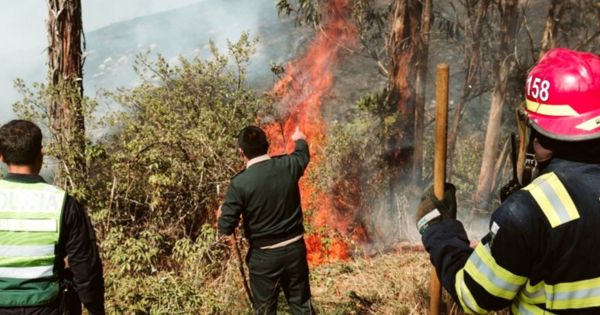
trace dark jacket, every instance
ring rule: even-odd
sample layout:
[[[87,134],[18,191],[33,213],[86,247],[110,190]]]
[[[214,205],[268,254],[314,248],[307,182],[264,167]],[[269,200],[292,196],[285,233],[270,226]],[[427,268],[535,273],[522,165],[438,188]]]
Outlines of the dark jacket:
[[[445,220],[428,228],[423,235],[423,241],[444,287],[467,312],[480,313],[510,307],[513,314],[542,314],[550,312],[554,314],[600,314],[600,256],[596,251],[600,242],[600,165],[553,159],[540,176],[526,187],[510,196],[492,215],[490,230],[473,252],[469,247],[469,242],[461,222],[454,220]]]
[[[273,158],[252,165],[232,178],[222,207],[218,225],[219,232],[225,235],[230,235],[238,225],[241,216],[243,217],[244,233],[253,247],[261,247],[276,244],[304,233],[303,220],[298,182],[309,162],[309,152],[307,143],[303,140],[297,140],[293,154]]]
[[[100,315],[105,314],[104,303],[104,289],[103,270],[96,242],[95,232],[84,207],[71,196],[67,196],[64,209],[57,251],[58,257],[55,267],[62,281],[69,277],[65,274],[64,257],[69,256],[69,273],[73,275],[71,281],[80,300],[92,315]],[[35,315],[41,315],[58,314],[59,300],[49,305],[34,307],[0,308],[0,315]],[[27,183],[35,183],[44,182],[42,177],[35,175],[8,174],[5,180]]]

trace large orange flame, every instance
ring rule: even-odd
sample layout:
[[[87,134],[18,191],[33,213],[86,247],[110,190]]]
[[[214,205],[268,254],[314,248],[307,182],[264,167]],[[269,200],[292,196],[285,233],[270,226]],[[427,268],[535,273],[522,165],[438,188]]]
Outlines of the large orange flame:
[[[336,208],[343,203],[314,185],[308,177],[324,160],[322,152],[326,139],[326,131],[321,112],[321,108],[334,84],[334,71],[339,64],[342,50],[355,46],[357,41],[357,30],[348,17],[348,0],[333,0],[328,2],[322,27],[317,30],[316,35],[304,55],[287,65],[285,69],[285,75],[273,86],[271,94],[285,117],[279,121],[264,127],[271,141],[271,153],[278,154],[293,151],[294,145],[289,137],[297,126],[305,133],[311,148],[311,163],[300,185],[303,209],[310,209],[312,215],[308,220],[313,228],[306,238],[309,264],[314,265],[348,258],[348,245],[345,237],[352,219],[342,215]],[[364,230],[357,229],[357,237],[364,238]]]

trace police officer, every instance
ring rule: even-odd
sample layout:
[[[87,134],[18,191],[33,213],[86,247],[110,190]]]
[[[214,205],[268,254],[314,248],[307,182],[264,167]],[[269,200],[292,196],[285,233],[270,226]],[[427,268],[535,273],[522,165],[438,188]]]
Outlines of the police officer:
[[[295,142],[295,150],[292,154],[272,158],[267,155],[269,145],[264,130],[250,125],[241,131],[238,138],[238,143],[246,163],[246,169],[235,176],[230,183],[218,222],[219,232],[224,235],[231,235],[242,217],[245,237],[249,239],[250,249],[247,259],[250,273],[250,283],[256,314],[275,314],[277,309],[277,299],[282,288],[293,314],[313,314],[310,297],[309,273],[306,255],[306,249],[303,237],[304,229],[298,182],[309,162],[309,149],[304,134],[297,129],[291,137]]]
[[[469,242],[462,224],[454,219],[456,211],[453,186],[447,185],[445,200],[438,200],[427,192],[417,212],[418,227],[422,234],[422,239],[444,287],[467,314],[484,314],[490,311],[510,307],[513,314],[600,314],[600,255],[596,251],[600,241],[600,59],[597,55],[562,48],[552,50],[545,54],[529,73],[526,84],[526,110],[532,135],[532,145],[540,173],[530,184],[509,196],[492,215],[488,233],[474,249],[469,248]]]
[[[99,257],[93,228],[83,206],[61,189],[47,183],[38,175],[42,165],[42,132],[36,125],[28,121],[14,120],[0,127],[0,159],[8,166],[8,175],[0,181],[0,314],[57,314],[67,312],[60,306],[66,279],[65,260],[67,256],[74,287],[80,300],[91,314],[104,314],[104,286],[101,261]],[[68,309],[81,311],[81,303],[72,305]]]

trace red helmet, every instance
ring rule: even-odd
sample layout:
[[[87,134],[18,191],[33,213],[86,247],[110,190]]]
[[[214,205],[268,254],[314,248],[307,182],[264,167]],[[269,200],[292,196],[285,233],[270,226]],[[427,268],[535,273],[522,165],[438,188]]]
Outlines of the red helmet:
[[[575,51],[563,48],[557,48],[546,53],[529,73],[526,83],[526,112],[529,118],[531,126],[537,131],[550,138],[566,141],[574,141],[600,138],[600,57],[592,53]]]

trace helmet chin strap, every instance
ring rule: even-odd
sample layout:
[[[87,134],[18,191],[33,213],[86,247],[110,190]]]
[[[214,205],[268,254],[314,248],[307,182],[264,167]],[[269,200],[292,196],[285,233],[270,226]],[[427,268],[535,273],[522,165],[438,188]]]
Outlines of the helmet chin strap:
[[[534,141],[536,133],[530,126],[530,129],[528,142],[525,155],[525,166],[523,171],[522,180],[521,184],[523,187],[528,185],[539,173],[538,163],[535,157],[534,145]]]

